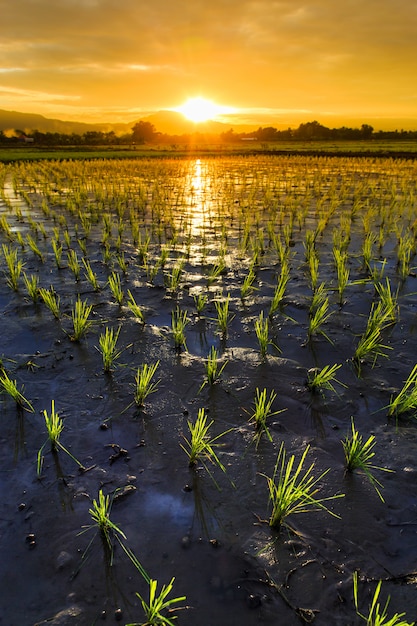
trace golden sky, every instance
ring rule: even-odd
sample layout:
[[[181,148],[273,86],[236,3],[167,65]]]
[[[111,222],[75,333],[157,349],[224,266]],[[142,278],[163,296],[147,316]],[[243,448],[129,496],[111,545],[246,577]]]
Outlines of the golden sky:
[[[417,2],[413,0],[114,0],[0,0],[0,108],[33,113],[70,120],[128,122],[158,110],[177,107],[190,97],[201,96],[236,109],[233,120],[285,127],[314,119],[331,126],[354,120],[386,127],[387,118],[393,128],[417,128]]]

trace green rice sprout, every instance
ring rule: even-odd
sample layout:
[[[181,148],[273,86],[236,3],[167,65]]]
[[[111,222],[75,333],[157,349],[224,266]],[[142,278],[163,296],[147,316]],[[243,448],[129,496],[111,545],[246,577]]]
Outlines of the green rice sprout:
[[[73,324],[73,333],[70,337],[72,341],[78,341],[87,334],[93,323],[89,318],[93,309],[93,306],[88,304],[86,301],[82,301],[80,297],[78,297],[71,312],[71,316]]]
[[[219,259],[217,261],[211,268],[208,275],[207,280],[209,286],[213,284],[217,278],[225,272],[226,268],[225,262],[223,257],[219,255]]]
[[[69,232],[67,228],[64,231],[64,241],[68,250],[69,249],[71,248],[71,237]]]
[[[76,282],[78,282],[80,278],[81,268],[78,257],[77,252],[71,248],[71,249],[68,250],[67,254],[67,258],[68,266],[72,272],[74,276]]]
[[[287,285],[290,279],[290,272],[288,263],[287,259],[281,266],[281,271],[272,299],[268,315],[271,319],[280,306],[284,297]]]
[[[138,367],[135,377],[135,384],[134,401],[139,407],[143,406],[146,398],[157,390],[160,380],[152,382],[152,381],[160,362],[158,361],[150,365],[145,363]]]
[[[60,315],[60,297],[54,290],[53,286],[51,286],[50,289],[44,288],[43,287],[39,288],[39,293],[42,300],[47,307],[52,313],[55,319],[59,319]]]
[[[169,595],[172,591],[175,578],[173,577],[168,585],[163,585],[159,593],[157,591],[158,581],[153,579],[149,580],[149,601],[146,601],[139,593],[135,593],[141,602],[144,613],[146,617],[146,626],[170,626],[175,626],[173,621],[177,617],[168,618],[163,612],[169,612],[170,616],[174,610],[179,610],[184,607],[171,608],[175,605],[186,600],[186,596],[184,596],[168,599]],[[139,622],[127,624],[126,626],[145,626],[142,622]]]
[[[375,289],[379,296],[383,313],[387,323],[395,323],[398,318],[399,313],[398,296],[398,287],[396,293],[392,293],[391,285],[387,276],[386,279],[385,285],[381,282],[375,282]]]
[[[23,273],[23,277],[25,285],[28,295],[35,304],[39,300],[39,276],[35,274],[28,275],[25,273]]]
[[[406,613],[395,613],[392,617],[388,617],[388,609],[390,601],[390,597],[389,595],[383,607],[378,600],[380,595],[382,585],[382,581],[379,581],[371,600],[367,614],[361,613],[359,609],[358,588],[358,572],[353,572],[353,590],[355,609],[358,616],[366,622],[367,626],[414,626],[416,622],[411,622],[405,621]]]
[[[309,257],[308,262],[309,269],[310,275],[310,285],[312,290],[315,291],[317,288],[319,277],[319,258],[316,253]]]
[[[110,564],[112,564],[113,550],[113,537],[117,537],[120,544],[125,550],[129,557],[129,552],[124,547],[124,545],[119,538],[127,539],[122,530],[110,518],[112,501],[109,495],[104,495],[104,494],[101,488],[98,493],[98,498],[92,500],[92,507],[88,510],[93,523],[87,526],[83,526],[82,531],[78,534],[82,534],[92,529],[96,528],[102,538],[105,545],[110,552],[111,556]]]
[[[335,374],[343,366],[340,364],[334,364],[332,365],[327,365],[322,368],[309,368],[307,375],[307,387],[313,392],[327,390],[337,393],[333,383],[336,383],[345,387],[347,386],[337,380]]]
[[[129,289],[128,288],[127,294],[128,292],[128,298],[127,305],[133,314],[135,318],[139,320],[144,326],[145,322],[145,316],[142,308],[137,304],[133,295]]]
[[[209,385],[211,387],[218,381],[223,371],[226,366],[228,361],[225,361],[219,369],[218,357],[218,353],[215,347],[211,346],[208,356],[205,363],[206,369],[206,378],[201,386],[199,392],[203,389],[205,385]]]
[[[410,271],[410,262],[412,257],[415,253],[415,241],[414,237],[410,233],[405,235],[400,235],[398,243],[397,254],[398,261],[397,266],[398,272],[400,276],[403,280],[409,275]]]
[[[253,268],[252,264],[243,281],[241,288],[240,296],[242,301],[248,296],[258,289],[253,285],[256,278],[256,274]]]
[[[29,232],[26,237],[26,240],[29,246],[29,247],[39,259],[43,264],[44,261],[44,256],[40,249],[39,248],[36,242],[33,238]]]
[[[198,316],[202,316],[201,315],[207,303],[208,299],[207,295],[199,293],[198,295],[194,295],[193,297],[195,306],[197,313]]]
[[[234,317],[230,313],[229,304],[230,306],[230,294],[228,294],[225,300],[221,301],[217,300],[214,302],[217,314],[217,324],[220,331],[223,336],[226,336],[227,334],[229,324]]]
[[[18,254],[17,249],[10,247],[3,243],[2,249],[8,270],[7,281],[7,285],[14,291],[18,291],[18,284],[21,273],[23,269],[24,265],[23,261],[18,258]]]
[[[126,260],[123,252],[120,252],[120,253],[116,255],[116,259],[121,271],[125,275],[127,272],[127,262]]]
[[[121,350],[117,350],[116,345],[120,334],[121,326],[116,331],[112,328],[106,327],[105,332],[99,336],[99,350],[102,356],[103,366],[105,372],[110,372],[114,364],[123,352]]]
[[[371,262],[373,258],[373,247],[377,240],[377,236],[371,231],[366,234],[364,239],[362,248],[363,262],[364,267],[371,273]]]
[[[178,306],[176,309],[172,311],[171,318],[171,328],[173,336],[175,349],[178,351],[180,351],[182,347],[187,351],[186,338],[185,333],[185,329],[190,320],[189,320],[188,316],[187,311],[181,311]]]
[[[323,299],[314,309],[311,305],[310,310],[308,332],[308,337],[307,341],[310,342],[313,336],[320,334],[326,338],[331,343],[333,343],[325,332],[322,327],[328,320],[333,315],[333,311],[328,312],[329,306],[329,299],[325,295]],[[318,302],[318,298],[316,298],[314,302]],[[319,293],[317,289],[315,296]]]
[[[267,426],[267,419],[272,416],[281,413],[287,409],[283,409],[272,412],[272,405],[277,396],[276,392],[272,390],[267,398],[267,389],[265,388],[261,391],[257,387],[254,404],[254,409],[249,421],[254,423],[256,432],[256,437],[255,435],[258,444],[263,433],[265,433],[269,441],[272,442],[272,437]]]
[[[353,360],[357,368],[359,376],[360,375],[363,362],[370,356],[372,359],[372,367],[374,367],[377,359],[380,356],[387,358],[386,350],[393,348],[383,343],[381,339],[381,328],[377,326],[367,331],[360,337],[354,353]]]
[[[113,296],[120,307],[124,297],[120,276],[114,271],[112,271],[108,278],[108,283]]]
[[[415,418],[417,415],[417,363],[413,368],[403,386],[396,396],[391,397],[388,407],[388,417],[394,416],[397,418],[403,414],[409,414]]]
[[[346,252],[336,248],[333,251],[333,255],[335,263],[337,276],[337,289],[339,296],[339,305],[342,307],[345,290],[348,284],[350,271],[347,266],[347,262],[348,256]]]
[[[49,441],[52,453],[56,453],[59,449],[66,453],[81,469],[84,469],[83,465],[66,449],[60,441],[60,438],[64,425],[63,421],[55,410],[55,403],[52,399],[51,406],[51,411],[50,415],[45,409],[43,412],[48,435],[48,438],[38,451],[37,460],[37,475],[40,476],[44,460],[43,453],[44,449]]]
[[[255,319],[254,325],[255,331],[259,346],[260,353],[262,358],[266,358],[269,344],[277,347],[269,338],[269,321],[268,317],[264,318],[264,314],[262,310],[256,320]]]
[[[313,510],[323,510],[335,517],[339,518],[339,516],[327,508],[324,502],[344,497],[344,493],[322,498],[315,498],[320,490],[319,484],[330,469],[326,470],[316,479],[313,474],[315,463],[311,463],[307,469],[303,468],[310,446],[306,448],[297,464],[293,454],[286,461],[286,451],[283,443],[281,443],[272,477],[261,474],[267,479],[269,498],[272,509],[269,520],[269,524],[272,528],[280,529],[288,516],[295,514],[303,513]]]
[[[393,470],[373,465],[371,461],[375,455],[374,448],[376,444],[376,440],[374,435],[370,435],[365,442],[363,438],[355,428],[354,420],[352,416],[351,423],[351,435],[347,434],[342,443],[345,456],[346,468],[346,472],[352,472],[357,469],[362,470],[373,486],[382,502],[385,502],[380,489],[384,486],[373,476],[373,470],[378,470],[388,472],[392,472]]]
[[[85,277],[91,285],[92,286],[94,291],[97,292],[100,290],[100,286],[98,280],[97,275],[92,268],[89,260],[84,258],[82,258],[82,262],[84,266],[85,270]]]
[[[178,291],[184,269],[185,264],[184,260],[180,260],[174,265],[172,269],[171,274],[167,274],[165,277],[165,284],[168,290],[174,293]]]
[[[17,387],[17,381],[10,378],[3,366],[0,370],[0,393],[4,393],[10,396],[15,402],[18,408],[25,410],[29,412],[34,412],[34,408],[30,401],[23,395],[23,386],[21,392]]]
[[[230,432],[233,428],[227,430],[214,437],[210,437],[210,430],[215,420],[209,422],[204,408],[199,408],[198,415],[194,423],[190,420],[187,421],[190,434],[189,441],[184,435],[185,445],[181,444],[181,447],[187,455],[189,460],[189,467],[194,467],[200,461],[208,472],[205,460],[215,464],[225,473],[226,469],[216,454],[214,448],[220,445],[217,441],[225,435]]]
[[[58,240],[54,239],[52,239],[52,247],[57,268],[59,269],[62,267],[61,260],[62,260],[63,248],[62,244],[60,244]]]

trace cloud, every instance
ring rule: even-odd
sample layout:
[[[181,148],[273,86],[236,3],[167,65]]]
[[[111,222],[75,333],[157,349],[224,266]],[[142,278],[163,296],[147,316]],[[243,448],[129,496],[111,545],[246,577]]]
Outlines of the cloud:
[[[178,105],[185,98],[200,93],[233,106],[315,109],[319,102],[328,109],[346,107],[396,107],[408,101],[410,112],[417,65],[417,39],[415,35],[417,4],[412,0],[347,0],[339,4],[331,0],[175,0],[153,0],[147,3],[136,0],[16,0],[3,3],[0,27],[0,53],[2,78],[9,86],[47,94],[57,91],[69,99],[79,97],[80,107],[123,108]]]

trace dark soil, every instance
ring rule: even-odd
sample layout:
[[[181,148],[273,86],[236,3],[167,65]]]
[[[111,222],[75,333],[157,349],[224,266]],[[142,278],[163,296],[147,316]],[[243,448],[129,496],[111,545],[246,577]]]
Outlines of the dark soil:
[[[0,625],[31,626],[38,623],[83,625],[146,622],[137,593],[147,597],[147,584],[115,539],[112,565],[100,537],[93,528],[89,510],[100,489],[114,497],[111,518],[126,535],[126,542],[151,578],[165,585],[175,576],[173,596],[185,595],[188,609],[178,612],[178,624],[202,626],[311,623],[320,626],[358,624],[353,599],[352,573],[359,570],[361,608],[365,613],[377,581],[382,579],[382,605],[390,593],[389,614],[405,611],[410,621],[417,619],[416,569],[417,527],[417,429],[412,415],[389,420],[387,406],[416,363],[417,284],[412,265],[405,279],[398,277],[396,226],[411,233],[416,214],[416,164],[405,161],[300,157],[225,159],[122,163],[117,171],[102,162],[81,165],[80,179],[92,182],[89,196],[79,198],[67,164],[7,168],[1,212],[15,235],[32,233],[31,220],[45,227],[46,237],[38,231],[38,245],[45,255],[44,263],[1,229],[0,243],[18,249],[26,274],[37,274],[41,287],[53,287],[61,300],[61,319],[56,321],[43,302],[31,302],[21,277],[17,292],[8,287],[4,254],[0,256],[1,357],[3,366],[35,408],[33,413],[18,409],[11,397],[0,395],[0,590]],[[370,228],[377,234],[383,214],[389,224],[383,248],[374,247],[374,264],[386,259],[385,274],[398,294],[399,318],[384,334],[387,357],[363,362],[360,375],[351,360],[376,293],[362,262],[363,219],[370,205],[377,207]],[[298,460],[308,444],[307,466],[313,463],[316,476],[329,469],[320,486],[320,497],[346,494],[327,503],[336,518],[321,510],[290,516],[279,532],[270,528],[266,475],[271,477],[281,442]],[[40,209],[44,197],[56,216],[65,215],[73,249],[82,257],[76,238],[85,239],[79,215],[67,201],[112,215],[111,262],[103,263],[102,222],[94,223],[86,239],[87,255],[102,288],[95,293],[82,272],[78,283],[68,267],[65,243],[61,270],[56,267],[51,242],[57,220]],[[320,201],[330,217],[316,244],[320,259],[320,278],[329,288],[332,316],[323,327],[330,341],[320,334],[307,343],[308,314],[311,297],[304,247],[306,231],[317,228]],[[268,221],[279,236],[293,222],[289,244],[291,276],[282,305],[270,322],[271,346],[262,360],[253,324],[262,310],[267,315],[281,265],[268,233]],[[203,406],[213,421],[212,436],[232,428],[216,451],[227,472],[212,463],[191,468],[181,444],[189,437],[187,420],[194,421]],[[382,502],[369,480],[360,472],[346,474],[341,440],[350,432],[352,416],[363,438],[376,435],[375,464],[394,472],[373,471],[384,487]],[[348,249],[350,280],[339,307],[332,253],[333,230],[339,228],[341,213],[350,216],[356,201]],[[51,454],[47,446],[41,476],[36,473],[37,453],[47,437],[42,411],[50,411],[52,399],[64,421],[61,443],[87,468],[82,472],[66,453]],[[264,435],[256,447],[254,427],[249,421],[257,388],[276,391],[275,411],[286,409],[268,420],[272,443]],[[252,256],[251,243],[241,252],[244,224],[249,223],[252,237],[263,227],[264,247],[256,267],[256,290],[242,302],[239,293]],[[143,239],[150,234],[148,265],[160,257],[161,244],[171,248],[166,266],[149,282],[138,242],[134,243],[129,218],[134,209]],[[133,401],[135,371],[141,364],[158,362],[159,388],[138,408]],[[104,373],[97,339],[106,326],[121,327],[118,346],[124,350],[112,373]],[[309,368],[342,363],[335,391],[312,394],[306,385]],[[93,328],[78,342],[71,341],[71,311],[78,294],[93,305]],[[178,306],[189,313],[185,349],[175,349],[171,332],[171,312]],[[214,387],[204,386],[205,360],[213,344],[227,365]],[[129,183],[138,187],[122,210],[121,250],[128,264],[124,274],[117,263],[118,195]],[[215,301],[229,294],[232,317],[226,336],[217,331]],[[126,300],[120,307],[105,284],[112,268],[120,275]],[[170,292],[163,281],[178,259],[186,260],[178,291]],[[145,312],[146,325],[139,324],[126,305],[128,288]],[[225,242],[225,270],[208,287],[208,275]],[[208,302],[200,317],[196,312],[193,295],[208,294]],[[48,196],[40,180],[54,180],[47,167],[55,168],[55,190]],[[298,224],[294,207],[307,206],[302,223]],[[339,198],[332,212],[331,198]]]

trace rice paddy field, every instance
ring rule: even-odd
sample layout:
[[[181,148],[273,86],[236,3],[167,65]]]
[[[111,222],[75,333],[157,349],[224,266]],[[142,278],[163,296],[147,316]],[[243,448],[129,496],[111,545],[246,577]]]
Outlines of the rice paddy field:
[[[413,159],[306,155],[301,154],[184,158],[57,160],[0,164],[0,425],[0,587],[2,591],[0,622],[4,626],[130,624],[227,625],[353,625],[363,623],[411,624],[417,617],[417,464],[417,162]],[[375,620],[390,595],[386,622]],[[156,582],[159,608],[150,599]]]

